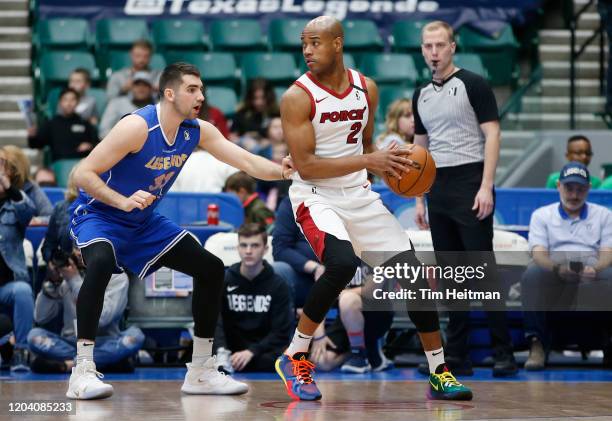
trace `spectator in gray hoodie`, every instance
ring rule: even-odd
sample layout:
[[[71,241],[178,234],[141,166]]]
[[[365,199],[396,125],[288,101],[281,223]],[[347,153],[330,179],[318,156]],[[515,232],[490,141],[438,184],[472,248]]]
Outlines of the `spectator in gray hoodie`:
[[[73,359],[76,355],[76,302],[83,280],[79,270],[81,266],[79,251],[75,248],[71,255],[59,250],[54,253],[49,265],[60,274],[57,281],[51,277],[45,282],[36,299],[34,311],[34,321],[41,326],[31,330],[28,336],[28,345],[31,351],[36,357],[30,366],[34,372],[69,372],[74,365]],[[105,292],[104,302],[94,349],[94,357],[98,366],[115,371],[130,371],[134,368],[127,360],[139,351],[144,341],[144,335],[140,329],[133,326],[124,331],[119,330],[119,323],[127,305],[129,281],[126,273],[113,275]],[[62,317],[61,327],[54,332],[51,326],[61,313]]]

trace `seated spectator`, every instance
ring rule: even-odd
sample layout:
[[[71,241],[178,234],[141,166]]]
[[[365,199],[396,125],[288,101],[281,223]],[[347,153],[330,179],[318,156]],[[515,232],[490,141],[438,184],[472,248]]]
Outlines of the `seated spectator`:
[[[40,186],[38,187],[57,187],[57,180],[54,172],[51,168],[45,167],[39,167],[34,174],[34,182]]]
[[[29,147],[41,149],[46,146],[50,147],[52,159],[54,161],[65,159],[72,159],[85,157],[93,148],[98,141],[95,129],[90,123],[82,118],[75,112],[79,99],[79,95],[73,88],[66,88],[60,93],[59,102],[60,112],[51,119],[42,125],[39,130],[35,125],[28,129],[28,141]]]
[[[299,309],[303,307],[307,296],[312,286],[325,271],[324,265],[320,264],[314,252],[302,233],[295,221],[290,200],[288,196],[281,201],[276,213],[276,218],[272,238],[272,248],[274,260],[273,265],[277,273],[288,282],[292,289],[295,306]]]
[[[74,167],[69,176],[66,190],[64,195],[65,199],[57,203],[54,207],[43,242],[41,249],[43,260],[48,264],[52,256],[53,252],[59,249],[67,253],[72,252],[73,242],[69,232],[71,216],[69,209],[70,206],[78,196],[78,189],[73,179]]]
[[[253,79],[248,85],[246,95],[244,100],[239,106],[232,123],[230,139],[239,144],[244,148],[254,153],[259,153],[259,151],[267,146],[267,142],[261,141],[265,137],[270,118],[279,114],[279,109],[273,87],[269,82],[264,79]]]
[[[16,170],[16,176],[19,180],[23,180],[23,184],[21,188],[28,196],[34,204],[36,209],[34,216],[30,222],[30,225],[46,225],[53,211],[53,207],[50,201],[46,195],[41,189],[38,184],[29,177],[30,169],[30,161],[21,148],[14,145],[8,145],[3,148],[9,162],[14,162]],[[21,181],[17,183],[21,186]]]
[[[220,109],[210,105],[206,94],[205,92],[205,96],[204,102],[200,110],[198,117],[199,118],[210,123],[216,127],[226,139],[230,137],[230,133],[226,117]]]
[[[569,309],[579,282],[607,279],[612,281],[612,212],[606,208],[586,201],[590,187],[590,179],[587,167],[580,162],[569,162],[561,171],[557,186],[560,196],[560,202],[539,208],[532,214],[529,229],[529,247],[533,260],[521,279],[521,293],[524,309],[524,321],[525,333],[530,345],[530,353],[524,368],[528,370],[542,370],[545,366],[547,353],[550,348],[550,335],[549,326],[551,313],[531,310],[542,308]],[[594,314],[590,328],[603,319],[604,314],[600,312]],[[611,358],[610,349],[604,349],[607,358]],[[575,311],[571,317],[577,317]]]
[[[228,178],[232,175],[241,171],[215,158],[207,151],[201,148],[197,147],[187,160],[177,178],[169,191],[177,192],[219,193],[222,192]]]
[[[84,68],[77,68],[71,72],[68,83],[68,87],[74,89],[79,95],[79,100],[77,105],[75,111],[81,118],[88,121],[93,125],[97,125],[99,117],[95,98],[87,93],[91,85],[91,79],[90,72]],[[56,114],[60,114],[61,110],[58,103]]]
[[[100,123],[99,130],[101,138],[105,137],[116,123],[124,116],[147,105],[155,103],[153,96],[154,92],[152,79],[150,73],[144,71],[135,73],[132,77],[130,92],[127,96],[122,96],[114,98],[109,102],[105,110]]]
[[[590,141],[586,136],[580,135],[576,135],[569,138],[567,142],[566,159],[567,157],[568,162],[581,162],[586,168],[590,164],[591,158],[593,154]],[[546,188],[557,188],[560,172],[553,172],[548,177],[546,184]],[[595,189],[599,188],[602,182],[598,177],[591,175],[590,174],[591,188]]]
[[[31,365],[32,371],[45,373],[54,372],[71,372],[76,354],[76,336],[75,327],[77,298],[83,281],[79,270],[82,266],[78,250],[67,252],[57,249],[48,265],[60,275],[45,281],[36,299],[34,311],[34,319],[37,324],[43,326],[53,321],[61,313],[63,322],[58,330],[37,327],[31,330],[27,339],[29,347],[35,358]],[[96,364],[108,371],[110,366],[112,371],[133,371],[133,362],[127,359],[138,353],[144,342],[144,335],[140,329],[133,326],[121,332],[118,325],[127,305],[129,281],[127,273],[113,275],[106,289],[94,350]]]
[[[267,208],[265,202],[259,198],[259,194],[256,191],[256,180],[244,172],[240,171],[230,176],[225,183],[224,191],[230,193],[236,194],[242,203],[245,213],[245,223],[258,223],[270,228],[274,222],[274,214],[271,210]]]
[[[11,371],[28,371],[27,333],[32,329],[34,300],[25,258],[23,243],[25,235],[25,230],[36,211],[33,203],[23,190],[24,177],[18,175],[15,162],[9,161],[9,156],[4,149],[0,147],[0,237],[2,241],[0,245],[0,306],[5,311],[12,311],[12,321],[14,325],[15,347],[10,364]]]
[[[385,149],[395,141],[399,146],[413,143],[415,128],[414,118],[412,108],[412,101],[409,99],[398,99],[389,106],[385,122],[385,131],[378,136],[375,142],[378,149]]]
[[[238,252],[242,261],[230,267],[226,273],[223,292],[221,313],[215,335],[215,347],[217,355],[217,362],[220,368],[228,372],[239,371],[262,371],[273,372],[275,360],[283,352],[290,342],[294,317],[294,312],[289,288],[285,281],[275,274],[273,268],[263,258],[267,250],[267,235],[264,227],[258,224],[247,223],[238,229]]]
[[[152,86],[156,93],[159,83],[159,78],[162,72],[150,68],[150,63],[153,53],[153,47],[151,43],[146,40],[137,40],[132,46],[130,52],[130,58],[132,63],[131,67],[129,67],[113,72],[107,84],[107,97],[109,101],[122,95],[126,95],[132,91],[132,85],[135,80],[134,77],[137,73],[144,72],[149,73]]]
[[[282,159],[288,155],[288,149],[284,137],[280,116],[275,116],[270,119],[266,132],[266,141],[269,145],[269,154],[264,150],[266,157],[282,165]],[[257,189],[266,195],[266,204],[269,209],[276,209],[283,198],[288,196],[288,190],[291,184],[291,180],[263,181],[259,180]]]
[[[360,268],[348,287],[340,294],[338,304],[339,316],[326,330],[325,323],[321,323],[315,332],[310,351],[312,362],[316,364],[319,370],[330,371],[338,367],[344,372],[361,374],[371,371],[377,372],[392,368],[392,362],[386,358],[382,352],[383,341],[392,324],[394,315],[392,311],[363,311],[363,304],[361,291],[363,287],[363,275]]]

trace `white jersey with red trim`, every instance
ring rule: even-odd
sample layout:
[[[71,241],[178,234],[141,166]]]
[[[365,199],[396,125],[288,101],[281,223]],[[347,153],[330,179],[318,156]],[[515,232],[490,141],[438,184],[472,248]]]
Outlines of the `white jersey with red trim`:
[[[309,72],[302,75],[294,84],[306,91],[310,97],[311,105],[311,120],[314,128],[316,145],[314,154],[322,158],[336,158],[363,155],[363,131],[368,123],[370,106],[365,79],[360,73],[352,69],[347,69],[349,86],[343,93],[338,93],[324,86]],[[324,179],[303,180],[296,171],[293,177],[294,182],[310,185],[330,187],[352,187],[361,186],[367,183],[367,171],[364,169],[344,176]]]

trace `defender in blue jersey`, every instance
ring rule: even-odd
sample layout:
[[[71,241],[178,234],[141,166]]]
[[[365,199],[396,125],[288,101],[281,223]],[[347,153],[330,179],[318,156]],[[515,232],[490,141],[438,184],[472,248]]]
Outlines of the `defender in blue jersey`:
[[[77,363],[70,378],[67,397],[74,399],[95,399],[112,395],[113,387],[102,382],[94,364],[93,346],[104,299],[104,292],[112,274],[125,268],[143,277],[163,266],[180,271],[193,277],[194,350],[181,391],[192,394],[240,394],[248,391],[248,386],[218,372],[212,355],[212,340],[220,306],[224,269],[222,261],[204,249],[195,237],[153,210],[170,188],[184,164],[196,146],[206,149],[215,157],[260,179],[273,180],[291,177],[292,171],[288,158],[281,166],[248,152],[224,138],[214,126],[196,118],[204,100],[198,68],[185,63],[175,63],[165,68],[160,78],[161,103],[142,108],[123,118],[75,170],[74,179],[82,192],[71,208],[72,214],[70,232],[81,251],[87,268],[86,275],[77,300]]]

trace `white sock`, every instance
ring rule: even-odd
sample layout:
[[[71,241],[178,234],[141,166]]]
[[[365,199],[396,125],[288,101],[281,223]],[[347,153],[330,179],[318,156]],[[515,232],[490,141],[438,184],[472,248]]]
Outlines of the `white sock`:
[[[77,364],[84,362],[86,360],[94,362],[93,354],[94,352],[94,342],[90,340],[77,340]]]
[[[194,344],[193,342],[192,364],[197,365],[203,365],[212,355],[213,338],[202,338],[194,336],[193,337]]]
[[[296,353],[301,352],[307,353],[309,349],[310,343],[313,337],[314,336],[304,334],[300,332],[296,329],[292,340],[289,346],[285,352],[286,355],[292,356]]]
[[[442,347],[438,349],[429,351],[425,351],[426,356],[428,361],[429,369],[431,374],[435,373],[438,366],[445,363],[444,352]]]

